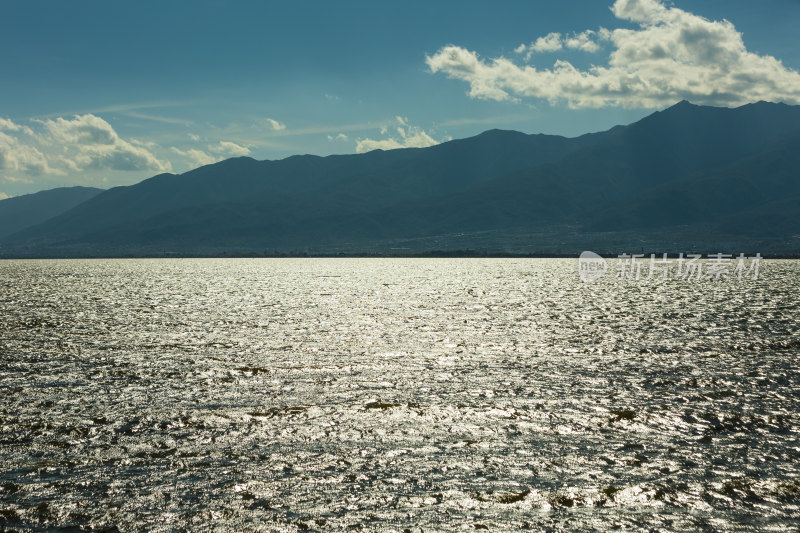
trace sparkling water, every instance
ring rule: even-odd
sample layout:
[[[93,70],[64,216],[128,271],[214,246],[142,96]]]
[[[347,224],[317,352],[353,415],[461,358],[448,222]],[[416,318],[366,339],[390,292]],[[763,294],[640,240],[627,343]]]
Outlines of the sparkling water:
[[[576,259],[235,259],[0,261],[0,526],[10,529],[203,530],[237,531],[360,530],[370,531],[537,530],[789,530],[800,521],[800,371],[800,262],[764,260],[758,280],[621,280],[608,275],[591,284],[580,281]]]

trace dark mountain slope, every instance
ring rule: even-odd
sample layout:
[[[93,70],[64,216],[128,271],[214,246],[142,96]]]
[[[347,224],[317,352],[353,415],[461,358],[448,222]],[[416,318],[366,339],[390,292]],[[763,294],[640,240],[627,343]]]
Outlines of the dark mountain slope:
[[[786,201],[799,196],[800,107],[760,103],[733,109],[700,107],[683,102],[633,124],[572,139],[497,130],[431,147],[328,157],[296,156],[278,161],[258,161],[248,158],[232,159],[179,175],[162,174],[133,186],[113,188],[40,225],[23,230],[3,240],[4,247],[22,254],[57,253],[80,255],[139,253],[222,253],[227,250],[333,250],[357,253],[381,248],[398,241],[437,242],[437,235],[460,235],[462,245],[506,249],[527,235],[559,243],[564,226],[573,234],[601,232],[621,234],[613,242],[642,242],[679,226],[701,245],[704,232],[725,233],[725,243],[747,243],[755,235],[790,251],[800,244],[790,236],[798,232],[796,206]],[[472,234],[482,233],[481,240],[469,241]]]
[[[250,158],[237,158],[202,167],[181,175],[161,174],[130,187],[116,187],[39,227],[15,235],[13,242],[31,241],[41,244],[123,229],[164,213],[222,203],[309,205],[313,213],[331,203],[351,212],[372,211],[404,201],[415,201],[442,195],[488,179],[495,173],[528,167],[562,157],[579,146],[575,141],[558,136],[532,135],[494,130],[473,138],[450,142],[429,148],[371,152],[366,154],[324,157],[295,156],[279,161],[256,161]]]
[[[67,211],[102,192],[102,189],[86,187],[68,187],[52,189],[31,194],[0,200],[0,238],[13,234],[27,227],[39,224],[51,218]]]
[[[731,227],[739,231],[766,233],[777,229],[800,233],[800,205],[787,205],[779,211],[768,207],[773,202],[784,203],[785,199],[800,196],[800,134],[763,148],[757,152],[738,159],[710,172],[694,174],[664,183],[639,196],[635,202],[619,201],[598,211],[595,223],[600,230],[618,230],[630,227],[645,229],[671,224],[691,224],[719,222],[724,227],[739,216],[744,223],[734,223]],[[776,225],[778,218],[783,222]],[[763,217],[769,213],[769,220]]]

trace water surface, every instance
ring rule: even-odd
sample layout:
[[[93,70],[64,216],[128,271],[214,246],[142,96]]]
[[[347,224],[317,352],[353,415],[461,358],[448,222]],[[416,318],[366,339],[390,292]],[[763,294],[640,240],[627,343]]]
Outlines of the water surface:
[[[201,260],[0,261],[0,525],[10,529],[229,530],[346,530],[387,531],[627,529],[641,531],[791,529],[800,520],[800,374],[800,262],[765,261],[758,281],[621,281],[609,276],[589,285],[578,280],[575,260],[451,259],[211,259]]]

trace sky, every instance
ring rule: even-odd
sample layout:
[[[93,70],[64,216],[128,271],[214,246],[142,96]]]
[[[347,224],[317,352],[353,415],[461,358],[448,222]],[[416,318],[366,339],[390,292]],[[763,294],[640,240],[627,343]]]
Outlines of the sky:
[[[278,159],[297,154],[329,155],[432,145],[495,128],[571,136],[626,124],[685,99],[697,104],[733,107],[760,100],[800,104],[800,48],[796,31],[800,23],[800,0],[652,0],[362,1],[188,1],[2,0],[0,12],[0,199],[55,187],[81,185],[106,188],[132,184],[162,172],[180,173],[233,156]]]

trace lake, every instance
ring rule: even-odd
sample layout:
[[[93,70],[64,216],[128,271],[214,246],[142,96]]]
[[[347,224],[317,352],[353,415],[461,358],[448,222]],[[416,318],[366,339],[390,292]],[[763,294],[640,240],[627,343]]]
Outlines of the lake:
[[[800,520],[800,261],[764,260],[757,279],[617,279],[612,273],[590,284],[578,278],[577,259],[189,259],[0,261],[0,526],[10,529],[203,530],[239,531],[358,530],[370,531],[537,530],[789,530]]]

